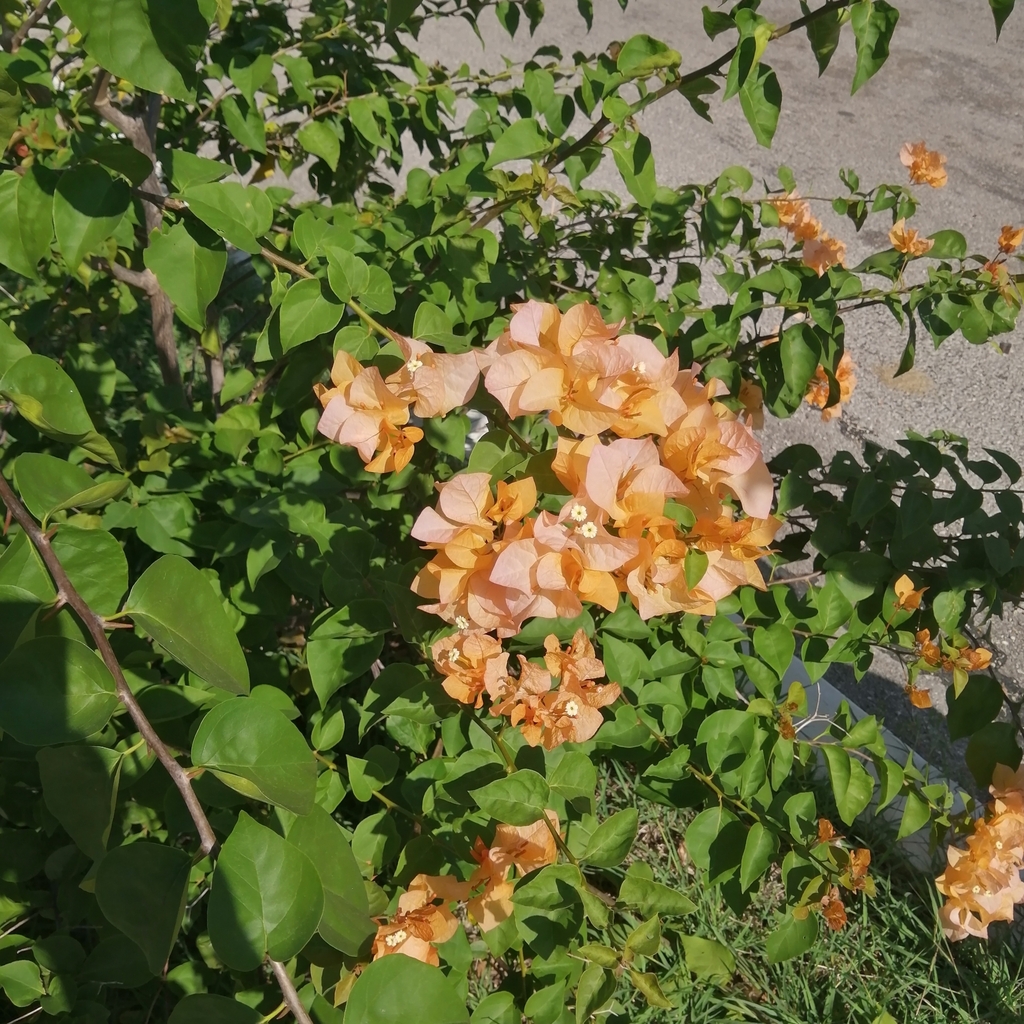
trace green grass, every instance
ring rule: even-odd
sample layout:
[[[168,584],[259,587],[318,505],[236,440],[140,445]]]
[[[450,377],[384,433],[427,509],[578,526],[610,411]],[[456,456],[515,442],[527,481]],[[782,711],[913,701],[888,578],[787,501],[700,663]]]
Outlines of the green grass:
[[[900,1024],[1021,1024],[1024,1020],[1024,936],[1019,925],[1013,933],[1008,926],[993,926],[990,941],[944,942],[937,921],[938,898],[930,877],[911,868],[894,847],[893,836],[874,824],[848,832],[873,852],[872,872],[879,891],[874,899],[852,896],[848,901],[849,924],[839,933],[824,932],[810,954],[779,964],[768,963],[764,940],[785,900],[779,876],[770,877],[745,912],[737,917],[715,890],[708,889],[686,860],[683,838],[689,815],[640,801],[639,858],[652,865],[658,879],[687,893],[699,908],[681,921],[685,932],[721,941],[736,957],[736,970],[730,981],[721,985],[694,981],[683,963],[681,944],[671,937],[657,961],[646,969],[657,972],[677,1009],[650,1010],[639,999],[606,1018],[609,1024],[708,1024],[721,1021],[748,1021],[769,1024],[869,1024],[885,1010]],[[605,802],[611,808],[623,805],[629,777],[623,773],[621,786],[614,767],[607,779]],[[826,812],[827,795],[821,792],[818,803]]]

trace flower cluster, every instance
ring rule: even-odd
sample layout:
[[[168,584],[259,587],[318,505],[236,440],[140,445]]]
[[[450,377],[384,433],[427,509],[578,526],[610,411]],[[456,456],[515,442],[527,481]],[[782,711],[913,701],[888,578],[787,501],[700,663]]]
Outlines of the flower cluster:
[[[557,860],[555,836],[559,834],[559,818],[553,810],[546,810],[546,819],[521,827],[499,824],[489,847],[479,836],[471,853],[478,866],[468,881],[461,881],[450,875],[435,876],[419,874],[412,879],[406,891],[399,897],[396,912],[380,923],[372,947],[374,960],[393,954],[402,954],[434,966],[440,963],[436,947],[452,938],[460,925],[451,908],[452,903],[465,903],[468,915],[483,932],[490,931],[511,916],[514,881],[509,878],[514,867],[520,878]]]
[[[913,257],[924,255],[932,249],[935,243],[933,239],[921,238],[917,230],[906,226],[905,218],[899,218],[890,230],[889,235],[890,242],[895,250],[906,255]]]
[[[313,388],[324,409],[318,424],[318,431],[338,443],[356,448],[370,472],[382,473],[402,470],[412,457],[414,446],[424,435],[420,428],[407,425],[411,414],[423,418],[441,416],[469,401],[476,389],[480,373],[479,353],[471,352],[453,355],[436,353],[421,341],[394,334],[394,340],[406,360],[400,369],[384,379],[376,366],[364,367],[343,349],[337,353],[331,372],[331,389],[319,384]]]
[[[585,632],[580,628],[564,651],[553,634],[545,640],[545,668],[540,667],[520,655],[518,676],[508,673],[508,655],[495,638],[476,630],[457,633],[435,642],[431,650],[435,667],[444,677],[443,688],[456,699],[480,708],[485,693],[491,702],[491,714],[508,718],[512,726],[518,726],[528,745],[551,749],[565,742],[584,742],[593,737],[604,721],[599,709],[613,703],[622,693],[617,683],[599,684],[595,681],[604,677],[605,670]]]
[[[839,401],[832,405],[828,404],[831,391],[828,376],[822,367],[818,366],[810,381],[804,399],[809,404],[822,410],[822,420],[826,422],[842,414],[842,406],[849,401],[857,382],[855,371],[856,366],[849,354],[844,352],[835,371],[835,378],[839,388]]]
[[[989,924],[994,921],[1013,921],[1015,904],[1024,903],[1024,883],[1020,874],[1024,867],[1024,767],[1016,772],[1003,765],[996,765],[990,792],[993,797],[986,816],[975,821],[973,834],[966,841],[967,849],[948,847],[946,869],[936,880],[938,891],[947,898],[940,913],[944,933],[949,940],[956,941],[972,936],[987,938]]]
[[[948,177],[945,167],[946,157],[938,152],[928,150],[924,141],[913,143],[905,143],[899,152],[901,163],[908,168],[911,184],[926,184],[934,188],[941,188],[947,183]]]
[[[795,241],[803,243],[802,257],[804,264],[815,270],[820,278],[831,266],[845,265],[846,247],[844,243],[825,232],[820,221],[812,215],[809,203],[793,192],[771,201],[781,226],[791,233]]]
[[[563,314],[553,305],[529,302],[517,308],[508,329],[488,350],[484,384],[511,416],[544,412],[558,425],[584,437],[560,437],[551,467],[567,496],[558,509],[531,516],[538,495],[532,477],[499,485],[494,493],[487,473],[462,473],[439,487],[438,507],[423,510],[411,533],[435,554],[414,580],[413,590],[430,601],[423,608],[447,620],[504,636],[515,635],[530,616],[575,618],[586,600],[613,611],[624,591],[644,618],[678,611],[713,613],[716,602],[742,584],[765,585],[756,564],[780,525],[770,514],[774,486],[751,426],[716,399],[725,389],[717,380],[701,386],[694,368],[680,371],[676,355],[663,356],[647,338],[619,334],[585,303]],[[618,435],[606,442],[600,434]]]

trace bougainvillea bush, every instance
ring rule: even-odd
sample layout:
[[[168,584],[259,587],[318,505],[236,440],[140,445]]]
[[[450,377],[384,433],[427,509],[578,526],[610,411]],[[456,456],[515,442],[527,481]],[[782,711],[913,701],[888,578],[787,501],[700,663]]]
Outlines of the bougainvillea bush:
[[[867,184],[846,168],[832,205],[850,238],[869,219],[888,230],[890,246],[849,267],[843,232],[825,233],[821,199],[802,199],[790,168],[764,183],[736,165],[711,182],[681,183],[657,171],[637,115],[676,92],[709,120],[718,101],[739,101],[758,142],[770,146],[782,101],[771,54],[802,46],[823,71],[842,35],[856,44],[855,91],[883,66],[899,12],[883,0],[793,4],[792,22],[770,24],[753,0],[703,11],[722,55],[695,70],[667,43],[639,34],[601,53],[543,51],[496,74],[425,64],[415,50],[423,19],[497,17],[510,33],[530,31],[544,15],[539,0],[315,0],[307,5],[249,0],[4,0],[0,81],[1,495],[7,511],[0,567],[0,977],[6,1019],[251,1024],[281,1016],[349,1024],[626,1020],[672,1007],[680,959],[700,979],[729,974],[730,950],[694,935],[693,903],[654,873],[636,823],[643,804],[687,809],[686,858],[739,914],[766,882],[786,895],[765,944],[773,962],[799,956],[871,907],[871,851],[843,837],[858,816],[885,810],[900,838],[922,831],[947,852],[941,925],[951,939],[983,935],[1023,900],[1024,806],[1019,709],[993,673],[985,625],[1024,590],[1020,466],[949,433],[840,453],[827,466],[814,448],[793,446],[766,465],[758,431],[810,402],[828,422],[857,394],[845,318],[866,305],[888,308],[908,371],[919,339],[984,342],[1014,327],[1023,229],[1010,225],[978,255],[954,227],[922,238],[912,219],[931,188],[957,187],[941,155],[913,137],[892,157],[893,183]],[[877,647],[896,652],[907,667],[907,701],[927,707],[922,671],[947,680],[951,737],[969,737],[967,763],[992,807],[960,810],[947,786],[889,755],[875,719],[821,714],[815,684],[837,662],[864,674]],[[609,764],[632,784],[604,814]],[[622,179],[618,194],[587,187],[602,162]],[[837,812],[818,813],[822,778]],[[991,0],[1000,28],[1013,0]]]

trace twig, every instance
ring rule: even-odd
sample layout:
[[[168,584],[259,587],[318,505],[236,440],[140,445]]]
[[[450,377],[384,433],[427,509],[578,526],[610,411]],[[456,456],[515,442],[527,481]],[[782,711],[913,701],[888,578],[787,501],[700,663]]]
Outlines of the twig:
[[[284,997],[285,1002],[299,1024],[313,1024],[300,1000],[297,992],[284,964],[271,958],[269,961],[276,979]]]
[[[6,479],[0,473],[0,497],[42,558],[57,587],[58,597],[74,610],[91,635],[103,660],[115,680],[118,699],[125,705],[137,729],[169,774],[183,799],[200,836],[200,851],[203,856],[210,855],[218,845],[215,833],[198,799],[193,791],[189,777],[157,734],[131,691],[105,632],[103,619],[94,612],[73,586],[49,539],[15,495]]]
[[[25,40],[31,30],[41,20],[52,0],[39,0],[38,4],[19,27],[12,38],[10,52],[15,53]]]

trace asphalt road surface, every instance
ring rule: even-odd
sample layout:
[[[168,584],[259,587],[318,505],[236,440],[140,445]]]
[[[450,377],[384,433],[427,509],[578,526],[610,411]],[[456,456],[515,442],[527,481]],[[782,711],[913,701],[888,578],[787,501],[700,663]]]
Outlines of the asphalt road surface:
[[[651,139],[659,184],[671,186],[714,179],[723,167],[738,163],[771,180],[779,164],[792,167],[802,194],[828,196],[843,192],[837,176],[840,167],[855,168],[863,184],[907,181],[897,155],[903,142],[920,140],[948,155],[948,184],[939,190],[918,186],[920,206],[913,224],[925,234],[950,226],[966,234],[969,252],[993,252],[1001,224],[1024,224],[1024,77],[1018,73],[1024,46],[1024,10],[1008,19],[998,43],[987,0],[894,0],[901,15],[887,64],[853,96],[850,91],[855,62],[852,33],[848,27],[828,70],[821,77],[803,32],[771,43],[765,59],[775,68],[783,91],[782,115],[771,150],[757,146],[736,99],[726,104],[712,97],[713,125],[699,119],[681,96],[668,96],[640,115],[641,130]],[[867,309],[847,319],[847,348],[858,365],[858,387],[843,419],[822,425],[818,412],[805,408],[788,421],[769,421],[763,439],[768,454],[797,441],[813,444],[826,456],[843,448],[857,452],[864,437],[891,445],[908,431],[950,430],[967,437],[973,445],[1000,448],[1024,463],[1024,331],[1002,336],[1004,351],[994,343],[974,347],[958,336],[935,351],[921,330],[915,370],[893,380],[905,338],[887,312]],[[521,62],[545,44],[592,54],[642,31],[660,39],[683,54],[683,70],[697,68],[729,47],[728,36],[709,42],[701,28],[701,5],[694,0],[632,0],[624,13],[615,0],[594,0],[594,25],[589,33],[572,0],[547,0],[547,15],[532,38],[523,24],[513,40],[485,13],[481,26],[482,44],[469,26],[451,19],[425,25],[418,44],[425,59],[493,71],[503,67],[503,56]],[[833,680],[955,777],[965,778],[959,749],[951,749],[939,715],[910,715],[901,689],[899,665],[881,660],[861,685],[840,676]],[[994,629],[1000,673],[1014,689],[1024,688],[1024,617],[1011,616]],[[850,223],[821,208],[828,231],[847,241],[849,265],[888,244],[881,220],[856,236]],[[760,12],[780,25],[800,15],[796,0],[766,0]],[[609,159],[587,183],[625,193]],[[937,681],[933,694],[940,712],[945,710],[944,689]]]

